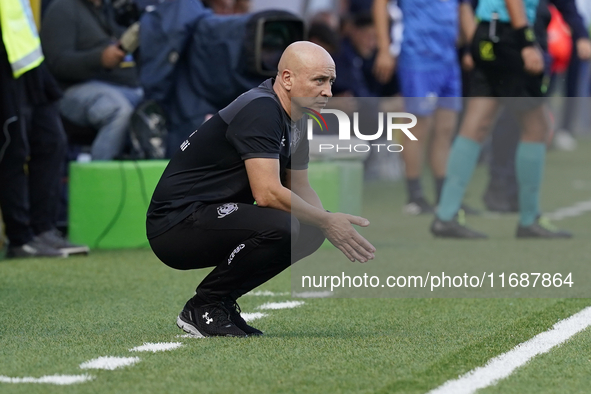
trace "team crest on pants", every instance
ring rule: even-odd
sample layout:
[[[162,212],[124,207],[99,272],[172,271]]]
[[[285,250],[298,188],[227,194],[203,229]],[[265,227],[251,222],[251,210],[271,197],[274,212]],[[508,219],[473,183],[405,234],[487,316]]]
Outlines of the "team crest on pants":
[[[217,208],[218,218],[222,218],[238,210],[238,205],[235,203],[227,203]]]

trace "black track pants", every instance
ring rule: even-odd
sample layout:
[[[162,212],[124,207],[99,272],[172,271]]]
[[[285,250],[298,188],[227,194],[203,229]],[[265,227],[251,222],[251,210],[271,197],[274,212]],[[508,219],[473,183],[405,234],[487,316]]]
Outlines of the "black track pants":
[[[271,208],[264,208],[248,204],[240,204],[226,205],[226,209],[217,210],[225,204],[203,205],[191,215],[170,230],[150,240],[151,247],[159,259],[172,268],[184,270],[211,267],[217,267],[197,286],[197,294],[204,302],[214,302],[226,297],[237,298],[264,283],[278,274],[295,262],[311,254],[318,249],[324,240],[324,235],[318,228],[302,224],[289,213]]]

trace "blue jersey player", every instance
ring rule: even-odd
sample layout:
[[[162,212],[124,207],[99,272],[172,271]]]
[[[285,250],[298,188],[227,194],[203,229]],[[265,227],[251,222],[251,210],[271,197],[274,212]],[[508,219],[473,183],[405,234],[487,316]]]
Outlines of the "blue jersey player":
[[[397,62],[401,91],[405,99],[406,111],[416,115],[418,121],[413,131],[418,141],[405,140],[403,154],[408,195],[408,201],[403,211],[410,214],[433,213],[433,208],[424,198],[420,181],[423,159],[424,144],[429,138],[429,133],[433,130],[429,152],[429,159],[435,182],[438,200],[445,176],[445,168],[452,138],[456,127],[458,113],[461,109],[461,74],[457,54],[457,45],[459,38],[459,0],[401,0],[397,2],[402,13],[403,29],[401,50]],[[384,11],[388,6],[388,0],[375,0],[373,10],[379,36],[378,43],[379,49],[376,61],[376,74],[378,78],[387,78],[393,62],[388,64],[388,56],[394,56],[389,50],[390,38],[387,33],[387,15]]]

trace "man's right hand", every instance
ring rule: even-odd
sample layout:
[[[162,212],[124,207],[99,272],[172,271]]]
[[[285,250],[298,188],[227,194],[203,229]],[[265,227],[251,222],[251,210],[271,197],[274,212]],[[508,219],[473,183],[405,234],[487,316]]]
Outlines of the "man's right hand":
[[[355,230],[352,225],[354,224],[363,227],[369,226],[369,220],[360,217],[342,213],[331,213],[326,224],[322,229],[327,239],[336,247],[343,252],[350,261],[358,261],[363,263],[368,261],[374,259],[375,247]]]
[[[391,79],[393,75],[396,65],[396,60],[394,56],[390,53],[388,48],[388,50],[378,51],[373,68],[374,75],[379,83],[384,84],[388,83]]]
[[[112,69],[116,67],[121,63],[125,56],[125,52],[120,49],[117,44],[112,44],[105,48],[102,53],[101,58],[101,63],[104,68]]]
[[[591,57],[591,41],[587,38],[581,38],[576,41],[577,53],[580,59],[583,60],[589,60]]]
[[[522,58],[524,62],[524,67],[527,72],[534,75],[541,74],[544,70],[544,61],[543,56],[539,48],[535,46],[528,46],[523,48],[521,52]]]
[[[469,53],[465,53],[462,57],[461,61],[462,69],[466,71],[471,71],[473,70],[475,65],[474,60],[471,54]]]

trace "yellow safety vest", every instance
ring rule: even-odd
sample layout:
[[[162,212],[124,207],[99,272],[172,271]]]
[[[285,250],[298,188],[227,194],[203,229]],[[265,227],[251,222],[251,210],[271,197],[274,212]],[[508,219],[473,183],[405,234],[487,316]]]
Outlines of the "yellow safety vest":
[[[31,8],[28,0],[0,0],[0,21],[2,33],[2,37],[12,69],[14,78],[17,78],[26,72],[37,67],[44,60],[39,37],[35,24]]]

